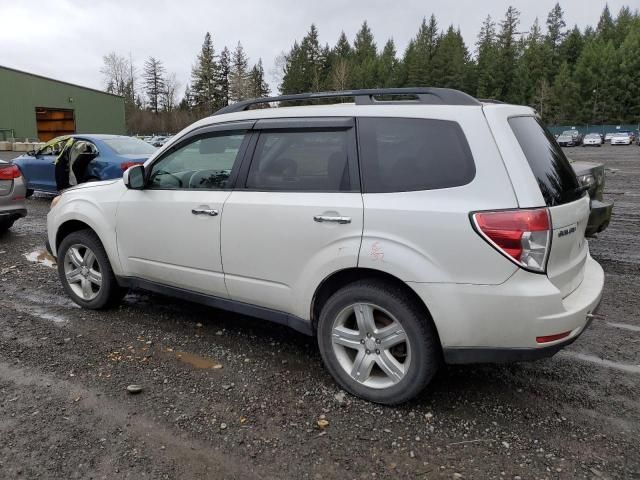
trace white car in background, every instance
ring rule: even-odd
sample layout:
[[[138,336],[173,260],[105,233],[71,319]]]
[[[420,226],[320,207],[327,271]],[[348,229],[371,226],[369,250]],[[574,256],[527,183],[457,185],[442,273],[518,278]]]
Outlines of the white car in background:
[[[620,133],[615,133],[611,138],[611,142],[610,140],[611,145],[631,145],[632,141],[631,135],[629,133],[623,132],[618,132]]]
[[[601,147],[602,143],[602,137],[597,133],[590,133],[585,136],[583,140],[583,147],[588,146],[594,146]]]
[[[582,335],[600,301],[604,284],[604,271],[590,255],[585,233],[590,213],[589,185],[580,185],[565,155],[532,108],[483,102],[455,89],[423,88],[370,90],[305,94],[237,102],[185,129],[142,165],[129,168],[121,179],[85,184],[69,189],[54,199],[48,218],[48,248],[57,259],[59,276],[66,293],[83,308],[100,309],[117,304],[128,288],[142,288],[283,324],[316,338],[324,364],[337,383],[353,394],[384,405],[409,401],[428,385],[442,362],[456,364],[531,360],[550,356]],[[356,102],[260,109],[249,108],[260,103],[303,101],[354,96]]]

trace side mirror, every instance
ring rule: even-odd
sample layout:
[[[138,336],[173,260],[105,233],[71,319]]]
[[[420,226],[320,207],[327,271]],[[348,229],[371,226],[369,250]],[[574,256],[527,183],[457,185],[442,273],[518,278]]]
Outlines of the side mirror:
[[[123,180],[125,185],[128,189],[141,190],[144,188],[145,180],[144,165],[136,165],[127,169],[123,174]]]

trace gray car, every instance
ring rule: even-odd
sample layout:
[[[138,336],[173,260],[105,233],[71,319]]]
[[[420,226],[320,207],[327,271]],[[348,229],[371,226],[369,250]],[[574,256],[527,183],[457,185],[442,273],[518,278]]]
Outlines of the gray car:
[[[26,186],[21,172],[17,166],[6,161],[0,160],[0,233],[2,233],[10,228],[17,219],[26,216],[27,212],[25,204]]]

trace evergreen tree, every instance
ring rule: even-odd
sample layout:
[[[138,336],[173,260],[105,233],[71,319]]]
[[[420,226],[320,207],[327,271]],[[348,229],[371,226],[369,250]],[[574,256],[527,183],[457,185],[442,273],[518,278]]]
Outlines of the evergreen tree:
[[[354,42],[353,59],[354,63],[353,68],[353,84],[354,88],[373,88],[377,86],[378,82],[376,77],[377,71],[377,48],[371,30],[365,20],[356,35]]]
[[[229,104],[229,78],[231,70],[231,56],[228,48],[225,46],[220,55],[218,62],[215,78],[215,102],[217,108],[223,108]]]
[[[563,62],[555,78],[551,91],[548,113],[546,118],[553,123],[560,124],[574,123],[578,112],[578,105],[580,105],[580,96],[577,84],[573,81],[570,68],[567,62]]]
[[[164,77],[165,71],[161,61],[153,57],[149,57],[145,62],[143,75],[144,81],[144,88],[148,98],[151,110],[157,114],[160,106],[161,97],[165,89],[165,81]]]
[[[640,123],[640,27],[629,31],[622,45],[620,51],[624,53],[621,55],[619,81],[620,86],[619,95],[617,103],[620,105],[621,117],[626,122]]]
[[[483,98],[498,98],[500,93],[498,87],[495,76],[495,72],[498,59],[498,54],[495,24],[490,16],[487,16],[481,28],[476,45],[477,49],[476,75],[477,81],[477,87],[476,92],[478,97]]]
[[[352,48],[343,30],[334,48],[329,52],[328,61],[330,71],[327,83],[327,88],[333,90],[346,90],[352,88],[351,80],[353,67]]]
[[[230,103],[238,102],[246,99],[251,95],[250,88],[250,73],[248,69],[248,59],[240,42],[239,41],[233,53],[231,67],[229,77],[229,99]]]
[[[516,40],[517,30],[519,23],[519,11],[510,5],[507,10],[504,20],[501,23],[501,29],[497,39],[497,44],[498,50],[495,75],[497,86],[498,98],[508,102],[517,102],[518,98],[519,88],[514,82],[516,75],[517,64],[520,48]]]
[[[432,86],[441,87],[460,89],[465,89],[466,73],[466,68],[469,61],[469,55],[460,31],[450,26],[445,34],[439,38],[435,52],[432,59]]]
[[[537,18],[530,30],[529,34],[525,40],[522,55],[518,62],[517,83],[520,89],[519,96],[519,102],[535,107],[540,114],[544,117],[550,91],[548,78],[553,78],[553,66],[550,61],[553,56],[552,45],[548,38],[543,37]]]
[[[200,52],[197,57],[196,64],[192,69],[191,78],[191,91],[194,106],[204,114],[212,114],[216,109],[216,78],[218,74],[218,70],[215,58],[215,54],[211,34],[207,32]]]
[[[377,71],[378,87],[385,88],[394,87],[398,85],[398,61],[396,57],[396,51],[393,39],[389,39],[385,45],[381,54],[378,60]]]
[[[560,57],[567,61],[568,65],[572,71],[581,53],[584,43],[583,35],[577,25],[568,33],[568,34],[564,39],[560,47]]]
[[[608,4],[606,4],[601,15],[595,31],[599,39],[605,42],[610,41],[608,40],[614,41],[615,37],[615,26],[609,9]]]
[[[263,60],[259,59],[257,64],[253,67],[250,73],[250,93],[253,98],[260,98],[269,96],[270,90],[268,85],[265,80],[264,75],[264,71],[262,61]],[[264,103],[263,106],[267,106]]]
[[[186,84],[184,95],[178,106],[179,110],[184,111],[190,111],[192,107],[192,101],[191,90],[189,84]]]
[[[283,78],[280,87],[281,94],[293,94],[306,92],[305,87],[304,76],[305,60],[304,53],[298,42],[296,41],[289,52],[285,56],[285,64],[283,68]]]
[[[416,37],[409,44],[405,52],[404,59],[406,74],[406,84],[409,86],[429,86],[433,84],[433,68],[432,61],[436,51],[438,38],[438,25],[435,17],[432,13],[428,24],[424,17]]]
[[[546,43],[551,55],[550,59],[551,63],[551,68],[547,69],[550,76],[558,71],[561,60],[560,48],[567,34],[565,30],[566,24],[563,18],[563,11],[558,2],[549,13],[546,22],[547,26]]]

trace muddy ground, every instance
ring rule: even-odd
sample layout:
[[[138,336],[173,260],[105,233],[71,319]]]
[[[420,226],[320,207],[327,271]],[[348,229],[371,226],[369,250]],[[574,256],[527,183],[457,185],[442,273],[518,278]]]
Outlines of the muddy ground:
[[[128,295],[120,308],[106,312],[82,311],[65,296],[53,268],[24,255],[42,250],[49,198],[40,196],[28,200],[29,216],[0,238],[0,478],[313,478],[640,478],[640,147],[569,148],[568,152],[574,159],[602,159],[607,165],[607,196],[617,202],[611,227],[590,243],[593,254],[606,271],[606,289],[599,320],[573,345],[552,359],[527,364],[447,367],[418,400],[398,408],[382,407],[342,394],[323,368],[314,341],[280,326],[139,291]],[[128,384],[141,384],[145,390],[136,396],[126,392]],[[330,423],[323,431],[316,424],[321,417]]]

